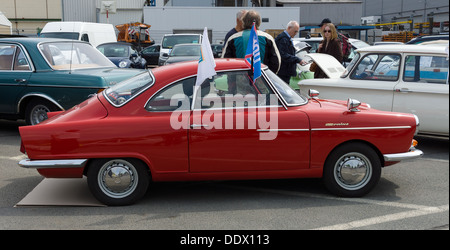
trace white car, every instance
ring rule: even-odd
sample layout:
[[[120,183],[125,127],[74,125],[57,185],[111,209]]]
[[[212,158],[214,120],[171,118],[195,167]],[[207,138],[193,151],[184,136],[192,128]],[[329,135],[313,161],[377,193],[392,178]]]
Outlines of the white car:
[[[311,48],[308,53],[315,53],[317,50],[319,45],[323,39],[323,37],[313,37],[309,38],[293,38],[294,44],[297,42],[304,42],[308,43],[311,47]],[[351,61],[356,53],[355,51],[360,48],[369,47],[370,45],[363,41],[357,39],[351,38],[349,38],[349,42],[352,46],[350,54],[347,61]]]
[[[362,102],[369,103],[373,108],[381,110],[416,114],[421,121],[420,128],[420,134],[428,135],[449,136],[449,88],[448,77],[449,61],[448,46],[392,45],[382,45],[363,48],[358,50],[354,58],[346,69],[336,60],[329,55],[316,53],[308,54],[330,78],[328,79],[309,79],[303,80],[298,83],[302,94],[307,94],[309,89],[319,90],[321,98],[346,100],[350,97],[355,98]]]

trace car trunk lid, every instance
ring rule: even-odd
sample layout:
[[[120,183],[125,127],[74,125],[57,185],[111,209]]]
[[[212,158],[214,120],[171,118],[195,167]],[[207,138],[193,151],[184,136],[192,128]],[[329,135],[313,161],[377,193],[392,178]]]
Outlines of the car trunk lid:
[[[330,78],[340,78],[341,75],[345,72],[345,68],[337,59],[330,55],[321,53],[313,53],[306,55],[309,57],[315,62],[326,75]]]

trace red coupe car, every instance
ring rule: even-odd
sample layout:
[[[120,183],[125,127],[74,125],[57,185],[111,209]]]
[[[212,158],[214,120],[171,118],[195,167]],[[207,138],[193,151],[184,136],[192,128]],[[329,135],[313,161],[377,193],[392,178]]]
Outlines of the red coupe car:
[[[125,205],[134,203],[146,193],[150,181],[183,181],[294,178],[323,178],[326,187],[333,193],[340,196],[357,197],[367,194],[379,181],[382,167],[390,165],[405,159],[419,158],[423,154],[413,146],[413,137],[418,130],[419,122],[415,115],[380,111],[351,99],[347,101],[321,100],[313,90],[309,98],[298,94],[266,67],[257,81],[252,81],[251,72],[242,59],[217,59],[216,64],[217,75],[204,81],[194,95],[194,88],[197,72],[197,62],[180,63],[153,69],[111,87],[67,111],[49,113],[49,119],[36,126],[19,127],[22,141],[21,151],[29,157],[18,164],[22,167],[37,169],[42,176],[50,178],[71,178],[87,176],[88,184],[93,195],[100,201],[108,205]]]

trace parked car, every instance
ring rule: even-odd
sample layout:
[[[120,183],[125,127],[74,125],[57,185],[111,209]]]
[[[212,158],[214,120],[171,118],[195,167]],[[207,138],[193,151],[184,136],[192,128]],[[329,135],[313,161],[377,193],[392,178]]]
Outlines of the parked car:
[[[113,43],[105,43],[98,46],[97,45],[97,49],[116,65],[120,68],[134,68],[145,69],[147,64],[146,60],[141,56],[139,51],[137,47],[131,43],[119,42],[115,42]]]
[[[310,79],[299,82],[300,89],[304,94],[310,89],[315,89],[322,93],[322,97],[344,100],[351,96],[369,104],[374,108],[387,111],[395,111],[416,114],[421,120],[421,133],[449,137],[449,95],[448,72],[448,46],[389,45],[360,48],[354,59],[346,69],[327,55],[321,54],[309,54],[318,64],[320,68],[329,74],[330,79]]]
[[[412,39],[405,44],[419,44],[425,42],[440,40],[449,40],[449,34],[442,34],[440,35],[434,35],[420,36]]]
[[[194,60],[198,61],[200,59],[201,51],[201,45],[199,44],[178,44],[173,47],[173,48],[170,53],[167,57],[168,58],[165,62],[164,65],[166,65],[178,62],[186,61],[190,61]]]
[[[191,43],[195,44],[199,44],[201,43],[202,35],[200,34],[167,34],[163,36],[161,44],[160,55],[158,65],[160,66],[164,65],[164,64],[167,59],[167,55],[169,55],[173,47],[177,44]]]
[[[47,22],[40,33],[40,37],[45,38],[58,38],[71,39],[89,42],[94,48],[101,44],[106,43],[113,42],[117,42],[117,38],[113,24],[100,23],[80,22],[69,22],[66,21],[62,22]]]
[[[160,44],[154,44],[156,45],[152,45],[145,48],[141,51],[141,55],[147,62],[147,67],[152,66],[158,66],[158,62],[160,54],[160,50],[161,46]]]
[[[323,39],[323,37],[313,37],[309,38],[293,38],[294,41],[299,41],[308,43],[311,46],[310,53],[316,53],[319,46],[319,45]],[[348,58],[348,63],[352,60],[356,53],[355,51],[360,48],[369,47],[370,45],[363,41],[357,39],[351,38],[349,38],[349,41],[352,46],[350,54]]]
[[[419,121],[415,115],[378,111],[354,100],[344,101],[311,99],[298,95],[264,65],[261,76],[253,83],[249,68],[244,59],[216,59],[217,75],[204,81],[198,88],[198,92],[195,96],[192,91],[196,81],[198,62],[183,62],[153,69],[109,88],[68,111],[49,113],[51,118],[36,126],[19,127],[22,142],[21,151],[26,153],[29,158],[18,162],[21,167],[37,169],[41,175],[51,178],[80,178],[85,174],[92,194],[100,201],[108,205],[126,205],[136,202],[146,193],[149,182],[249,179],[323,178],[326,187],[335,195],[355,197],[364,195],[374,188],[380,178],[382,167],[391,165],[402,160],[420,157],[423,153],[412,146],[413,136],[417,132]]]
[[[47,112],[68,109],[84,101],[91,95],[99,92],[123,80],[138,74],[139,70],[120,70],[106,57],[88,43],[74,40],[46,38],[1,38],[0,43],[0,119],[25,119],[27,124],[32,125],[40,123],[47,118]]]

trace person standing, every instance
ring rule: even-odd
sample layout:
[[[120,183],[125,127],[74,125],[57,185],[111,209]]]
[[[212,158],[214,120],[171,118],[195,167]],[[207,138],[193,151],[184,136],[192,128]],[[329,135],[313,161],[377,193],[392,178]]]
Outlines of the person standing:
[[[287,26],[286,30],[285,30],[280,34],[276,37],[275,41],[280,53],[281,59],[281,65],[277,75],[284,81],[289,84],[291,76],[296,76],[297,73],[296,68],[297,63],[302,63],[302,60],[295,55],[295,48],[293,44],[292,38],[299,32],[299,26],[298,22],[294,21],[290,21]]]
[[[323,39],[321,43],[319,45],[317,52],[319,53],[323,53],[328,54],[334,57],[341,63],[343,62],[343,55],[340,41],[338,37],[337,31],[335,27],[332,23],[327,23],[323,25],[322,32]],[[318,67],[317,68],[314,74],[314,78],[325,78],[327,77],[325,73]]]
[[[224,43],[225,45],[229,38],[229,37],[238,32],[242,31],[243,29],[243,19],[242,21],[243,16],[247,13],[247,10],[243,9],[236,14],[236,26],[229,31],[226,35],[224,41]]]
[[[279,70],[281,62],[281,58],[275,41],[271,35],[258,29],[261,23],[261,18],[258,12],[251,10],[244,15],[243,20],[243,26],[244,30],[237,33],[231,36],[226,43],[223,51],[222,58],[245,58],[245,55],[247,47],[251,29],[254,22],[257,30],[261,59],[261,62],[268,66],[270,70],[277,74]]]

